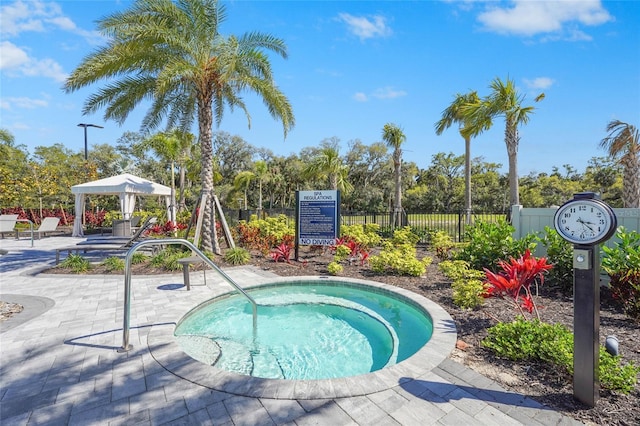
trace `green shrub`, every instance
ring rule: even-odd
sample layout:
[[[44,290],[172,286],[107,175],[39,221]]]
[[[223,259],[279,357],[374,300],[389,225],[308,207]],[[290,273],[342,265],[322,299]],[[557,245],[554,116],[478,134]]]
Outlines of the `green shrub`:
[[[528,321],[523,318],[519,318],[510,323],[500,323],[488,329],[488,336],[483,340],[482,345],[501,357],[516,361],[527,360],[546,362],[560,367],[573,375],[573,335],[569,329],[559,324],[552,325],[538,320]],[[599,374],[600,384],[603,388],[628,393],[632,392],[635,386],[640,369],[631,362],[622,366],[620,357],[613,357],[601,345],[599,353]]]
[[[409,244],[404,244],[394,245],[392,241],[384,241],[382,249],[378,256],[370,256],[369,262],[373,271],[379,273],[387,273],[414,276],[422,276],[426,271],[426,267],[431,263],[432,259],[427,257],[421,260],[417,259],[416,254],[416,250],[414,246]]]
[[[371,223],[369,224],[359,225],[341,225],[340,230],[340,236],[356,242],[362,249],[368,249],[379,245],[382,239],[379,233],[380,229],[379,224]]]
[[[180,248],[174,247],[168,247],[161,251],[151,258],[151,265],[158,268],[161,268],[168,271],[177,271],[182,269],[182,265],[178,264],[178,260],[185,257],[189,257],[191,255],[191,251],[186,251]]]
[[[455,305],[463,309],[474,309],[482,305],[485,299],[483,295],[485,291],[485,286],[482,280],[476,279],[470,279],[466,280],[457,280],[452,283],[452,291],[453,289],[452,297]]]
[[[468,279],[482,279],[486,276],[483,271],[470,268],[469,262],[461,260],[449,260],[447,261],[443,261],[438,264],[439,269],[449,278],[453,280]]]
[[[451,236],[447,232],[443,231],[435,231],[430,234],[430,242],[431,246],[435,251],[438,258],[443,261],[448,260],[452,257],[452,250],[456,245]]]
[[[63,260],[60,264],[61,268],[71,269],[72,272],[77,273],[82,273],[86,272],[91,269],[91,265],[89,261],[83,257],[79,255],[75,254],[70,254],[67,258]]]
[[[149,256],[144,253],[140,252],[136,252],[132,255],[131,259],[131,263],[135,265],[136,264],[140,264],[145,263],[148,259],[149,261]]]
[[[343,266],[339,263],[335,261],[331,261],[327,266],[327,269],[330,274],[335,276],[336,275],[340,274],[343,270]]]
[[[282,214],[274,217],[268,217],[264,219],[258,219],[253,214],[250,221],[240,221],[236,229],[238,236],[239,243],[249,249],[255,249],[267,255],[271,249],[282,244],[289,245],[293,245],[295,230],[293,224],[289,224],[287,216]]]
[[[564,291],[568,292],[572,291],[573,283],[573,245],[561,237],[556,230],[549,227],[545,227],[543,236],[539,237],[539,241],[546,247],[547,257],[548,261],[554,266],[548,273],[548,278],[552,284],[558,286]]]
[[[224,260],[228,263],[232,265],[243,265],[248,263],[251,258],[251,255],[249,251],[243,248],[239,247],[235,247],[227,250],[224,256]]]
[[[602,264],[602,269],[610,276],[610,287],[612,295],[617,302],[623,309],[628,317],[635,321],[640,321],[640,233],[634,231],[628,232],[621,226],[615,236],[620,240],[615,243],[613,247],[601,246],[604,253]]]
[[[109,272],[120,271],[124,271],[125,267],[125,260],[117,257],[110,257],[101,262],[101,263],[106,269]]]
[[[456,259],[467,261],[473,269],[478,269],[487,268],[493,271],[497,270],[499,260],[507,260],[512,257],[517,258],[524,254],[527,249],[533,252],[536,246],[536,235],[530,234],[518,240],[513,238],[514,228],[504,220],[496,222],[477,222],[465,231],[465,243],[456,255]]]
[[[453,300],[457,307],[465,309],[473,309],[484,304],[484,299],[485,287],[483,280],[485,276],[484,272],[470,268],[468,262],[460,260],[448,260],[439,263],[438,267],[448,278],[452,279]]]

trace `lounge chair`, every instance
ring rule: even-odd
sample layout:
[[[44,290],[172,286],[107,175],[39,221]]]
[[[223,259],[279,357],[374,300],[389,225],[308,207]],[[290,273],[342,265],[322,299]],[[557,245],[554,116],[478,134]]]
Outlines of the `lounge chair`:
[[[42,238],[43,234],[55,232],[62,232],[57,230],[60,220],[60,218],[56,217],[45,217],[38,228],[33,230],[33,233],[38,235],[38,239]],[[19,231],[17,237],[21,234],[31,235],[31,230],[27,231]]]
[[[84,241],[71,246],[56,249],[56,264],[58,264],[60,260],[60,253],[66,251],[68,255],[74,252],[77,254],[81,252],[85,253],[89,251],[127,251],[136,243],[143,238],[143,234],[157,222],[157,217],[150,217],[145,222],[136,232],[131,238],[123,237],[104,237],[88,239]]]
[[[15,227],[18,218],[18,214],[8,214],[6,215],[0,215],[0,235],[4,238],[4,233],[15,233]]]

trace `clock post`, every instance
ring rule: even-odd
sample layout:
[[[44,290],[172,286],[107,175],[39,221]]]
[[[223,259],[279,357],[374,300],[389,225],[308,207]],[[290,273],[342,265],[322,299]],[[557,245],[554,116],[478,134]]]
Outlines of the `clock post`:
[[[559,235],[574,245],[573,261],[574,277],[574,354],[573,359],[574,375],[573,379],[574,397],[588,406],[594,407],[599,395],[599,353],[600,293],[599,289],[600,261],[598,244],[610,238],[615,231],[617,224],[616,216],[610,206],[600,200],[594,192],[574,193],[574,198],[568,201],[559,208],[554,217],[554,225]]]

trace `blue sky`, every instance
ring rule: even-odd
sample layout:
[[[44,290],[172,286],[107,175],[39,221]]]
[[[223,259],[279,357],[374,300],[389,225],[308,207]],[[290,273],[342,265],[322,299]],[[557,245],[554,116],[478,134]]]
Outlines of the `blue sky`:
[[[433,125],[457,94],[475,90],[482,96],[488,94],[491,80],[513,78],[527,106],[536,104],[536,112],[520,131],[519,174],[548,172],[567,163],[582,173],[591,158],[607,154],[598,146],[608,122],[615,119],[640,126],[640,1],[528,1],[234,1],[226,2],[227,19],[220,28],[223,35],[258,30],[284,39],[289,49],[289,59],[272,58],[276,83],[292,102],[297,124],[285,140],[280,123],[273,120],[260,100],[249,94],[245,96],[252,119],[250,130],[244,114],[227,111],[219,130],[239,135],[252,145],[271,149],[277,155],[288,155],[332,137],[340,139],[343,153],[352,139],[368,144],[380,141],[383,125],[392,121],[405,131],[404,158],[426,169],[437,152],[464,154],[464,144],[455,127],[438,136]],[[84,151],[84,134],[78,123],[100,124],[104,129],[88,128],[88,142],[114,144],[125,131],[139,131],[145,105],[133,112],[123,126],[104,121],[101,113],[83,117],[82,104],[95,86],[67,95],[61,88],[66,77],[90,51],[106,42],[95,30],[95,20],[132,5],[130,1],[1,1],[0,49],[0,126],[10,132],[33,153],[35,146],[61,143],[77,153]],[[472,156],[504,165],[501,170],[507,172],[507,156],[503,138],[504,122],[498,118],[491,129],[472,141]],[[543,91],[547,98],[535,104],[534,97]]]

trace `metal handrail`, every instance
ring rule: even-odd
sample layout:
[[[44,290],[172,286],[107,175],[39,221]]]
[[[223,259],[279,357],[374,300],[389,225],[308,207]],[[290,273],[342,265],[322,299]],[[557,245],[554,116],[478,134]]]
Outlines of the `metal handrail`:
[[[32,221],[28,219],[16,219],[17,222],[28,222],[30,227],[31,243],[31,247],[34,247],[34,232],[33,225],[34,225]],[[16,230],[16,239],[19,239],[19,232],[21,231]]]
[[[131,269],[132,257],[135,252],[142,247],[151,245],[180,244],[187,247],[219,274],[231,285],[239,292],[247,298],[252,305],[253,317],[253,336],[255,341],[257,331],[257,304],[253,298],[248,294],[230,277],[216,265],[203,253],[193,244],[185,239],[170,238],[168,239],[156,239],[144,240],[137,243],[127,252],[125,259],[124,306],[123,333],[122,347],[117,352],[124,352],[128,351],[133,347],[129,343],[130,319],[131,297]]]

